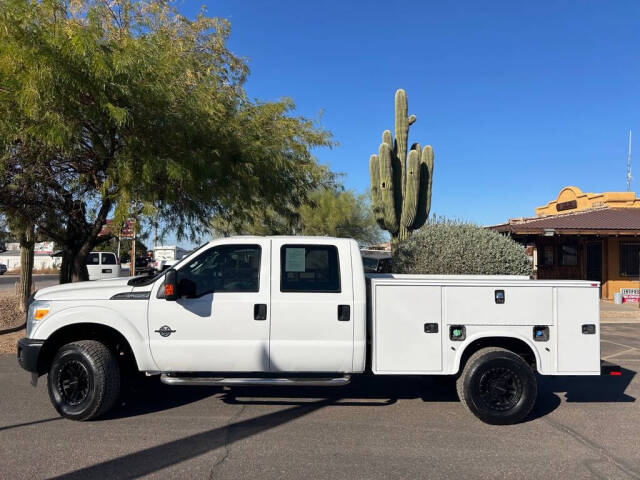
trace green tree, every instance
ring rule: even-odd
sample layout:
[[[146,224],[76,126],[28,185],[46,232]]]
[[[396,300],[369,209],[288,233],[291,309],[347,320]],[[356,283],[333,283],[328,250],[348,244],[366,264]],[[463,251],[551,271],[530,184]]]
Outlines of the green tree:
[[[195,236],[206,229],[213,214],[247,218],[262,207],[287,217],[305,201],[308,194],[331,176],[311,155],[311,148],[331,145],[330,135],[308,119],[293,115],[294,104],[288,99],[275,102],[250,102],[242,88],[249,70],[243,60],[231,54],[226,45],[230,27],[226,20],[208,17],[203,11],[194,21],[181,16],[168,0],[66,1],[62,0],[4,0],[0,14],[0,211],[23,205],[24,220],[35,224],[40,234],[55,241],[63,250],[61,282],[88,279],[85,257],[101,240],[97,237],[108,216],[114,216],[114,227],[133,217],[139,226],[143,218],[153,218],[173,226],[179,237]]]
[[[310,198],[312,202],[302,205],[299,210],[301,233],[305,235],[324,235],[353,238],[357,240],[362,244],[369,244],[376,243],[382,240],[382,232],[376,222],[366,194],[356,194],[350,190],[342,191],[335,191],[327,189],[323,189],[313,193]]]
[[[221,217],[215,217],[212,222],[212,228],[214,235],[226,236],[236,234],[269,235],[310,235],[344,237],[355,238],[360,244],[367,244],[376,243],[382,240],[383,234],[376,222],[366,194],[359,195],[350,190],[345,190],[336,187],[320,188],[309,195],[309,200],[297,208],[294,215],[284,216],[272,209],[258,211],[248,219],[228,219]]]
[[[531,262],[522,245],[510,238],[472,223],[464,222],[442,218],[428,220],[426,224],[407,239],[399,244],[393,253],[393,271],[397,273],[416,274],[468,274],[491,275],[530,275],[532,270]]]

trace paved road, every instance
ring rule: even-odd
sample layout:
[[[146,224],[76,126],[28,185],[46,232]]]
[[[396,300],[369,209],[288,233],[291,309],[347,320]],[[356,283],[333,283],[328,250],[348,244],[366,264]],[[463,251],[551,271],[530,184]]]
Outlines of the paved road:
[[[640,366],[640,325],[604,325],[601,355],[624,366],[623,377],[574,377],[540,378],[540,398],[531,419],[519,425],[503,427],[483,425],[462,408],[450,384],[417,378],[364,378],[343,389],[242,389],[226,390],[198,387],[157,387],[119,407],[107,420],[79,423],[60,419],[50,406],[44,382],[35,389],[29,386],[28,375],[20,370],[11,356],[0,356],[0,476],[7,478],[42,478],[62,475],[72,478],[138,477],[167,478],[257,478],[265,479],[418,478],[640,478],[640,381],[636,372]]]
[[[58,284],[59,274],[38,274],[33,276],[35,284],[35,288],[39,289]],[[9,275],[5,274],[0,277],[0,292],[7,291],[13,291],[15,283],[20,279],[17,275]],[[129,270],[123,268],[120,276],[125,277],[129,276]]]
[[[35,288],[38,289],[58,284],[58,274],[44,274],[42,275],[34,275],[33,277],[35,284]],[[15,275],[9,275],[5,274],[5,275],[0,276],[0,291],[13,291],[15,283],[19,281],[19,276]]]

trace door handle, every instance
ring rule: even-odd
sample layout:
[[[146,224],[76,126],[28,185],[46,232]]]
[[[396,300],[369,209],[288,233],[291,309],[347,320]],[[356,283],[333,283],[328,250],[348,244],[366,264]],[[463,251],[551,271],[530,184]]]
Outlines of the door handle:
[[[349,321],[350,319],[350,305],[338,305],[338,321]]]
[[[254,304],[254,320],[260,320],[258,321],[266,320],[267,314],[267,305],[265,304]]]

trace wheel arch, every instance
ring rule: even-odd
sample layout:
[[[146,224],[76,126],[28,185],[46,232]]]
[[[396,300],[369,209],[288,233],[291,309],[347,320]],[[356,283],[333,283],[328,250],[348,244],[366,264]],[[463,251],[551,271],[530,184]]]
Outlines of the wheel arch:
[[[38,360],[38,373],[41,374],[47,373],[57,351],[64,345],[75,341],[84,340],[95,340],[105,344],[108,348],[114,352],[120,364],[126,367],[139,369],[140,365],[135,352],[128,340],[121,332],[110,326],[99,323],[89,322],[69,324],[62,326],[49,335],[42,347]]]
[[[480,349],[488,347],[500,347],[522,356],[532,367],[536,371],[540,372],[542,368],[542,361],[539,353],[531,341],[519,335],[515,334],[495,333],[488,332],[483,334],[479,334],[469,338],[465,343],[462,348],[459,349],[455,358],[454,371],[459,373],[471,356]]]

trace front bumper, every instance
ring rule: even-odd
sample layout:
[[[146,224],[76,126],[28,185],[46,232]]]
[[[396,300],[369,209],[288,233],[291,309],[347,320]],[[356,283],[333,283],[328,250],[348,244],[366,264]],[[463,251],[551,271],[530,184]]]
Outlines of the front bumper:
[[[17,358],[20,366],[27,371],[34,373],[38,373],[38,361],[41,350],[45,342],[44,340],[38,340],[27,338],[21,338],[17,344]]]

